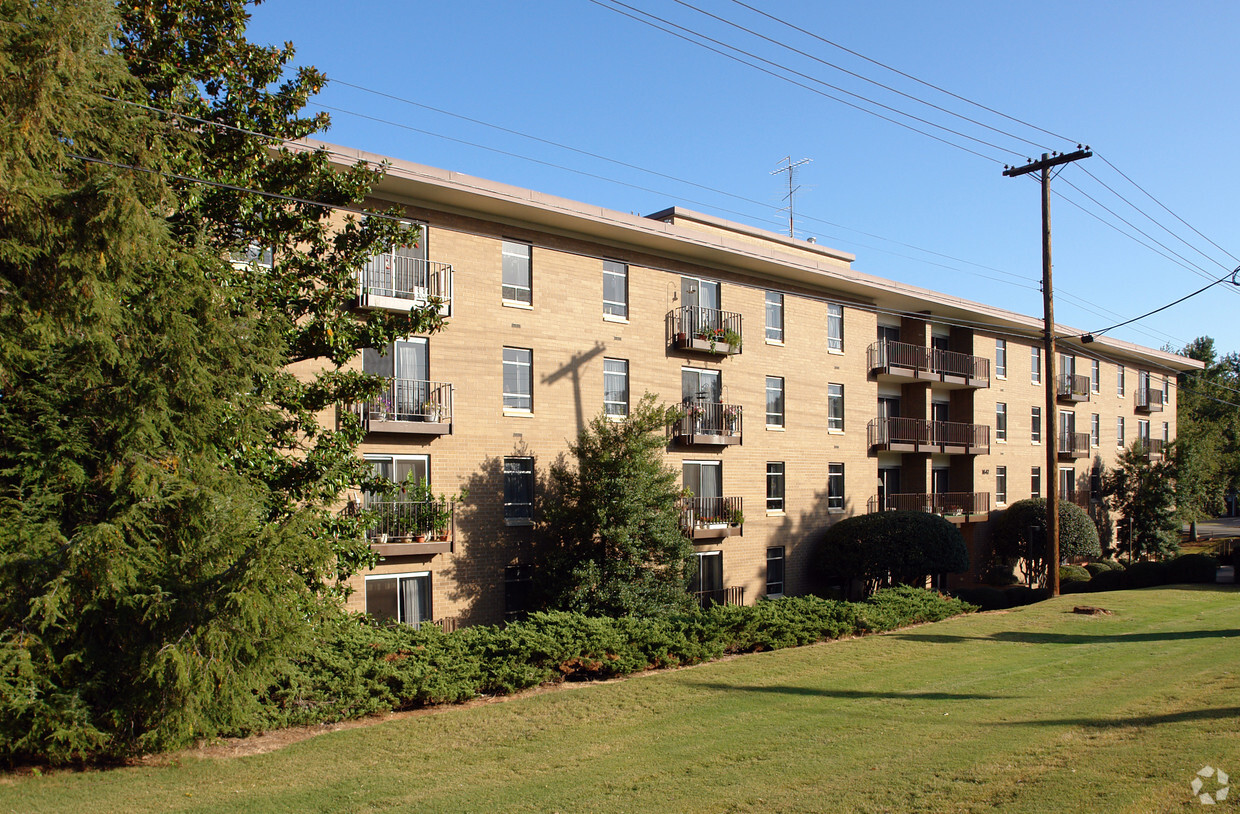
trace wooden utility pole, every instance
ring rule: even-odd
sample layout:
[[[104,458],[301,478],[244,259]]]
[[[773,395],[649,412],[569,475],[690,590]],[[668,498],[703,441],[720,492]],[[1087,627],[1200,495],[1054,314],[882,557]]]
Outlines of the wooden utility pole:
[[[1048,549],[1048,581],[1053,596],[1059,596],[1059,532],[1058,429],[1056,363],[1056,348],[1054,328],[1051,247],[1050,190],[1051,168],[1093,156],[1087,147],[1068,154],[1058,153],[1042,154],[1041,159],[1020,167],[1004,167],[1003,176],[1014,177],[1040,171],[1042,199],[1042,247],[1044,319],[1045,415],[1044,427],[1047,495],[1046,542]]]

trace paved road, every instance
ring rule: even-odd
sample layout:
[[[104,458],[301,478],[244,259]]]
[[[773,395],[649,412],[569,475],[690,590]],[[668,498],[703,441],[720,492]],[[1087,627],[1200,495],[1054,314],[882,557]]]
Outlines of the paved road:
[[[1230,537],[1240,536],[1240,517],[1223,517],[1197,523],[1198,537],[1203,538]],[[1189,526],[1186,523],[1182,529],[1187,535]]]

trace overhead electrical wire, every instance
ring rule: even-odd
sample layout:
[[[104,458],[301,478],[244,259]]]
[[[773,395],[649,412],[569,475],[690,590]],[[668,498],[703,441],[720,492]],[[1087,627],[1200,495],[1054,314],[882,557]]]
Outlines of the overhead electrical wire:
[[[1193,292],[1139,316],[1099,330],[1091,332],[1083,337],[1083,341],[1092,341],[1094,337],[1153,315],[1170,308],[1202,293],[1218,284],[1229,280],[1233,286],[1240,286],[1240,282],[1237,282],[1237,276],[1240,272],[1240,266],[1236,269]]]

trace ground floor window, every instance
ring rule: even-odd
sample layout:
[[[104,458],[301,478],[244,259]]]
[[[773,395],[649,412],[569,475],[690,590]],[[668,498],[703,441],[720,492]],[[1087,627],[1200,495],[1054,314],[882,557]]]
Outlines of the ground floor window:
[[[844,463],[828,463],[828,487],[827,506],[828,510],[844,510]]]
[[[783,595],[784,591],[785,557],[785,546],[767,548],[767,573],[766,594],[770,597]]]
[[[431,621],[431,607],[430,572],[369,576],[365,578],[365,592],[366,612],[379,621],[397,621],[418,627],[421,623]]]
[[[505,586],[505,621],[523,619],[530,610],[530,601],[529,597],[533,581],[533,567],[529,565],[510,565],[505,568],[504,578]]]
[[[690,592],[696,595],[703,604],[715,602],[722,603],[724,596],[722,574],[722,551],[695,552],[690,584]]]

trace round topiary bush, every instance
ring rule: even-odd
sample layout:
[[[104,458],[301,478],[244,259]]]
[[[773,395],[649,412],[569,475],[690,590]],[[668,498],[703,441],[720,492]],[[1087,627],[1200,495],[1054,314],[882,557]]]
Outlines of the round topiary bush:
[[[1124,570],[1124,566],[1116,561],[1110,560],[1103,560],[1086,563],[1085,567],[1092,577],[1098,576],[1098,574],[1110,571],[1120,571]]]
[[[814,560],[817,572],[829,582],[859,580],[864,581],[867,594],[886,584],[912,584],[932,574],[966,572],[969,568],[968,551],[960,530],[940,516],[921,512],[893,511],[844,518],[830,527],[816,549]]]
[[[1061,585],[1068,582],[1087,582],[1092,578],[1090,573],[1085,567],[1067,564],[1060,567],[1059,576]]]
[[[1123,569],[1103,571],[1094,576],[1086,585],[1089,591],[1103,591],[1120,590],[1129,587],[1127,580],[1127,571]]]
[[[1044,528],[1046,516],[1046,499],[1032,498],[1015,502],[998,516],[992,534],[993,557],[996,561],[1011,562],[1021,559],[1029,560],[1033,573],[1045,573],[1046,547],[1045,534],[1030,543],[1030,528],[1036,525]],[[1060,501],[1058,505],[1060,548],[1060,558],[1099,557],[1101,552],[1097,529],[1085,510],[1073,503]]]
[[[1186,583],[1214,583],[1219,562],[1215,557],[1203,554],[1187,554],[1176,558],[1168,563],[1168,578],[1171,584]]]
[[[1134,588],[1142,588],[1168,584],[1170,580],[1170,570],[1169,563],[1152,561],[1138,561],[1128,568],[1125,573],[1127,587]]]

